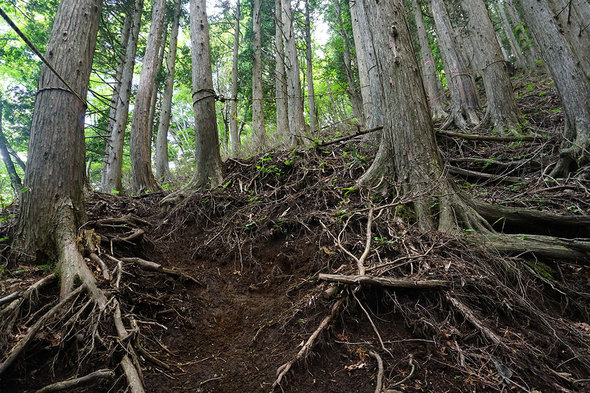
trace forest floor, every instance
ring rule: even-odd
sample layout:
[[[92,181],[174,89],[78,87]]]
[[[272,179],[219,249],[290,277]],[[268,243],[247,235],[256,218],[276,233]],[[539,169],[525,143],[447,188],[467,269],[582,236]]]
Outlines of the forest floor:
[[[270,153],[245,160],[227,160],[225,185],[218,189],[193,195],[164,215],[159,210],[160,193],[134,198],[93,193],[87,202],[89,222],[131,215],[143,218],[142,235],[126,241],[102,241],[102,251],[118,259],[140,258],[182,271],[195,280],[142,270],[131,264],[124,266],[119,296],[123,314],[137,321],[136,339],[146,392],[271,392],[279,367],[293,360],[322,322],[328,321],[311,348],[283,378],[276,392],[374,392],[380,382],[384,392],[590,392],[590,263],[583,261],[537,259],[529,253],[510,256],[472,246],[469,231],[455,236],[424,232],[412,224],[412,211],[391,193],[371,193],[357,189],[355,182],[370,164],[375,151],[357,137],[342,142],[316,146],[306,150]],[[476,199],[505,206],[529,208],[566,215],[590,214],[590,174],[587,167],[566,179],[550,179],[545,169],[558,158],[559,135],[563,120],[555,87],[546,80],[515,79],[519,103],[538,139],[505,141],[476,141],[441,133],[438,140],[447,163],[455,169],[457,185]],[[61,330],[60,324],[48,322],[35,336],[35,341],[0,382],[0,392],[32,391],[50,383],[103,368],[116,368],[122,349],[97,345],[96,354],[81,357],[75,335]],[[404,280],[406,288],[377,285],[336,285],[320,278],[321,273],[357,275],[356,259],[366,251],[368,276]],[[21,265],[1,271],[0,299],[46,276],[50,267]],[[26,314],[25,323],[0,340],[0,353],[6,353],[36,320],[39,310],[56,301],[56,288],[40,291]],[[126,390],[124,376],[68,392],[114,392]],[[551,234],[567,238],[590,237],[584,231],[534,227],[528,233]],[[8,236],[14,221],[8,215],[1,230]],[[519,233],[523,228],[507,227],[498,222],[495,229]],[[101,230],[125,233],[125,228],[103,226]],[[92,265],[98,277],[102,268]],[[439,283],[431,287],[414,283]]]

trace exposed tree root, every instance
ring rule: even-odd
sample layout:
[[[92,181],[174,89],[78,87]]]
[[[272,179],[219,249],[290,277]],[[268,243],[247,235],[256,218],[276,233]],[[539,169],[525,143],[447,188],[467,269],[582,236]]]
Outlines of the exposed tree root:
[[[517,183],[524,182],[526,179],[511,176],[497,175],[458,168],[459,167],[448,166],[449,173],[466,177],[468,178],[483,179],[495,182],[500,182]]]
[[[305,358],[317,339],[321,332],[326,328],[339,312],[344,302],[344,299],[338,299],[332,307],[330,314],[325,317],[300,350],[293,359],[292,359],[278,368],[276,380],[272,383],[272,390],[274,391],[275,387],[280,385],[284,377],[291,369],[295,363]]]
[[[89,385],[99,380],[106,379],[114,379],[116,373],[112,370],[105,369],[101,370],[98,370],[82,377],[71,379],[64,381],[58,382],[47,386],[43,388],[36,391],[36,393],[47,393],[66,390],[79,388],[80,387]]]
[[[364,275],[345,275],[325,274],[321,273],[318,278],[323,281],[332,282],[349,285],[375,285],[385,287],[396,288],[419,289],[423,289],[442,288],[450,286],[450,282],[442,280],[420,280],[396,279],[385,277],[375,277]]]
[[[470,134],[459,132],[455,132],[443,129],[437,130],[438,135],[439,134],[455,138],[459,138],[467,140],[482,141],[502,142],[506,142],[533,141],[538,141],[546,139],[545,137],[537,135],[531,136],[502,136],[490,135]]]
[[[121,261],[135,264],[145,271],[150,271],[162,273],[175,277],[179,277],[186,280],[191,281],[196,284],[202,286],[203,284],[194,278],[182,272],[175,269],[166,268],[161,265],[157,263],[134,257],[135,258],[121,258]]]

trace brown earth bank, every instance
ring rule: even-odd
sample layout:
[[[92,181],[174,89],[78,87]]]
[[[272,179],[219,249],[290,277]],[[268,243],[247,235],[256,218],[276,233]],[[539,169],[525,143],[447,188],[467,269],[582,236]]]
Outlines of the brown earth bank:
[[[116,330],[80,298],[60,318],[48,319],[21,356],[0,379],[1,392],[35,391],[48,384],[102,369],[115,369],[115,377],[66,391],[76,392],[123,392],[129,388],[118,363],[125,354],[135,352],[147,392],[375,392],[379,384],[382,392],[590,392],[590,271],[587,260],[540,259],[531,253],[508,256],[472,245],[477,235],[468,231],[453,236],[419,230],[414,224],[410,201],[396,196],[394,183],[386,193],[357,189],[355,182],[370,164],[374,151],[358,137],[338,143],[323,144],[300,151],[269,153],[245,160],[227,160],[225,184],[217,190],[193,194],[164,215],[159,208],[162,193],[135,198],[92,193],[88,200],[89,228],[99,235],[97,252],[111,273],[121,271],[119,287],[103,277],[103,267],[89,259],[100,286],[119,299],[124,324],[134,333],[124,340],[116,340]],[[451,166],[471,171],[455,174],[458,186],[477,199],[510,207],[533,208],[557,214],[586,216],[589,208],[588,177],[584,167],[568,179],[549,179],[545,173],[558,156],[558,128],[562,122],[552,85],[533,91],[526,80],[516,81],[519,101],[537,138],[509,142],[468,140],[443,134],[438,137],[446,160]],[[46,285],[29,297],[15,318],[5,310],[8,303],[0,303],[0,351],[4,357],[49,307],[57,303],[57,286]],[[1,255],[14,262],[2,271],[0,302],[12,293],[24,290],[51,272],[51,266],[21,264],[5,245]],[[512,233],[550,233],[569,238],[580,237],[580,229],[515,226],[493,221],[497,230]],[[335,284],[319,274],[357,275],[357,261],[364,253],[368,276],[377,279],[371,284]],[[135,258],[162,264],[158,269],[146,270]],[[292,363],[292,367],[274,388],[281,366]],[[2,236],[10,236],[11,218],[1,222]],[[80,321],[69,325],[74,315]]]

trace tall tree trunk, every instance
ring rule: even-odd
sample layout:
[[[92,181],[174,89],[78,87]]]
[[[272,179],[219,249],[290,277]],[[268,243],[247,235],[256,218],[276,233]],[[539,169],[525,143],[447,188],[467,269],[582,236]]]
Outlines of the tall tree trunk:
[[[443,126],[444,129],[454,123],[459,129],[465,129],[470,126],[479,124],[479,118],[477,114],[477,110],[479,106],[476,90],[471,76],[461,56],[457,51],[457,44],[453,32],[449,16],[442,0],[430,0],[431,12],[435,22],[435,26],[438,37],[439,46],[446,73],[447,83],[451,92],[451,105],[449,117]]]
[[[471,36],[473,42],[478,42],[473,52],[474,62],[483,79],[487,100],[487,108],[481,126],[491,123],[494,130],[500,133],[509,132],[519,133],[520,124],[522,116],[516,102],[512,86],[501,50],[497,40],[494,27],[489,17],[488,11],[483,0],[463,0],[463,7],[468,15],[468,32]]]
[[[361,35],[361,29],[357,10],[360,2],[356,0],[349,0],[349,4],[351,16],[351,23],[356,54],[357,64],[359,74],[360,92],[363,106],[362,115],[362,122],[364,126],[368,128],[371,121],[373,106],[373,101],[371,93],[369,75],[365,51],[365,44]]]
[[[353,118],[362,119],[362,103],[354,76],[353,69],[352,58],[350,50],[351,45],[349,36],[343,24],[342,11],[340,0],[334,0],[335,9],[336,13],[339,31],[343,39],[344,43],[343,58],[346,76],[349,89],[348,90],[351,101],[352,111]]]
[[[282,14],[283,16],[281,0],[275,0],[275,38],[276,52],[275,85],[276,107],[276,133],[290,138],[288,115],[288,111],[287,78],[285,66],[284,36]]]
[[[148,37],[133,114],[130,142],[130,148],[132,179],[132,191],[137,194],[159,191],[160,188],[156,181],[151,168],[151,145],[149,137],[150,104],[154,88],[154,83],[156,76],[158,58],[159,42],[162,36],[166,11],[166,0],[155,0],[152,12],[152,20]]]
[[[252,130],[252,142],[255,149],[260,149],[265,147],[266,143],[266,132],[264,122],[264,115],[263,111],[264,103],[263,98],[262,75],[262,65],[261,32],[261,0],[253,0],[253,12],[252,16],[253,26],[253,49],[254,55],[252,69],[252,117],[253,121]]]
[[[219,150],[219,145],[216,114],[215,109],[215,97],[213,87],[208,26],[206,10],[206,0],[191,0],[190,18],[192,58],[193,107],[195,119],[195,152],[196,170],[188,187],[192,188],[215,187],[222,183],[222,163]]]
[[[510,46],[511,51],[512,55],[514,55],[517,68],[523,70],[527,68],[527,62],[521,51],[519,43],[514,34],[514,31],[508,19],[504,8],[503,3],[493,3],[497,12],[500,16],[501,21],[503,29],[505,33]]]
[[[17,173],[9,153],[8,148],[8,143],[6,139],[2,129],[3,111],[3,106],[2,97],[0,93],[0,155],[5,166],[7,172],[9,176],[11,183],[16,195],[20,198],[22,187],[22,181]]]
[[[234,26],[234,39],[233,48],[232,71],[231,103],[229,120],[231,149],[233,157],[239,157],[241,148],[240,137],[238,130],[238,102],[237,98],[238,92],[238,74],[239,70],[238,66],[239,54],[240,30],[240,25],[241,9],[240,0],[236,0],[236,11]]]
[[[366,9],[366,5],[364,0],[355,0],[351,12],[355,12],[358,19],[359,33],[359,39],[362,43],[364,57],[367,69],[369,84],[368,82],[371,98],[372,108],[368,117],[366,127],[372,128],[383,124],[383,116],[381,104],[377,104],[382,101],[383,93],[382,89],[381,76],[378,65],[378,60],[374,46],[372,34],[368,24]]]
[[[316,111],[315,93],[313,73],[312,50],[311,27],[310,4],[310,0],[305,0],[305,29],[306,51],[306,58],[307,84],[308,88],[307,90],[310,125],[311,131],[316,131],[318,128],[318,119]]]
[[[168,132],[170,125],[172,101],[174,88],[175,72],[175,67],[180,17],[183,0],[176,0],[171,32],[167,59],[166,63],[167,71],[160,115],[155,152],[155,171],[156,177],[159,182],[164,182],[168,180],[170,175],[169,168],[168,145]]]
[[[285,58],[285,65],[287,77],[288,115],[288,120],[290,135],[290,145],[296,146],[301,144],[301,135],[305,129],[305,125],[303,105],[300,76],[300,70],[294,31],[293,16],[293,12],[291,6],[291,0],[282,0],[282,21],[284,37]]]
[[[43,66],[32,119],[25,181],[17,231],[15,248],[46,264],[45,256],[57,261],[57,268],[60,272],[62,299],[72,291],[76,281],[80,280],[88,286],[89,290],[96,289],[96,299],[104,306],[104,295],[99,295],[92,275],[77,248],[76,239],[78,229],[86,220],[84,197],[85,167],[84,117],[86,107],[58,78],[48,67]],[[57,11],[45,55],[47,59],[80,97],[86,97],[98,30],[102,1],[96,0],[62,0]]]
[[[148,138],[150,142],[150,149],[153,141],[154,127],[156,117],[158,98],[160,87],[161,82],[158,78],[163,66],[167,37],[167,24],[166,21],[162,30],[161,35],[159,42],[158,57],[156,69],[155,73],[156,77],[154,80],[154,86],[150,102],[150,108],[148,126]]]
[[[503,2],[510,18],[514,27],[519,26],[519,43],[523,54],[530,69],[533,70],[538,68],[537,60],[541,60],[541,57],[537,50],[537,47],[524,23],[518,11],[515,6],[514,0],[503,0]]]
[[[424,86],[426,91],[433,120],[437,121],[445,119],[448,115],[443,107],[443,87],[437,72],[429,40],[420,5],[418,0],[412,0],[413,12],[417,28],[420,50],[421,69],[424,82]]]
[[[539,48],[543,48],[543,59],[551,73],[561,98],[565,113],[565,121],[564,140],[562,144],[560,159],[550,175],[556,177],[566,177],[570,171],[583,159],[587,160],[586,151],[590,144],[590,81],[582,69],[578,55],[571,46],[557,23],[555,16],[546,0],[520,0],[526,21]]]
[[[130,99],[137,47],[143,9],[144,0],[135,0],[134,7],[132,25],[125,54],[125,64],[121,78],[121,86],[117,103],[116,117],[114,125],[107,144],[106,155],[106,160],[103,169],[102,183],[101,188],[103,192],[110,192],[114,191],[119,192],[123,191],[122,182],[122,170],[124,143],[125,134],[128,122],[129,103]]]
[[[134,15],[133,11],[128,11],[125,17],[121,32],[121,44],[122,52],[117,56],[118,60],[118,64],[116,74],[116,79],[111,98],[111,104],[109,114],[109,125],[108,127],[109,135],[112,134],[116,120],[117,105],[122,84],[122,79],[126,58],[126,50],[131,33],[132,24]]]
[[[590,78],[590,3],[585,0],[554,0],[549,3],[556,17],[558,26],[570,44],[571,48],[577,55],[580,62],[580,66],[588,78]]]

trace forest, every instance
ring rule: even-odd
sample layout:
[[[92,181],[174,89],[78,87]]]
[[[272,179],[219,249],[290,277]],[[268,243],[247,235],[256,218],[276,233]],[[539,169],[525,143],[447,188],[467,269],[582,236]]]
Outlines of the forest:
[[[318,392],[398,393],[405,392],[590,392],[590,0],[0,0],[0,392]]]

